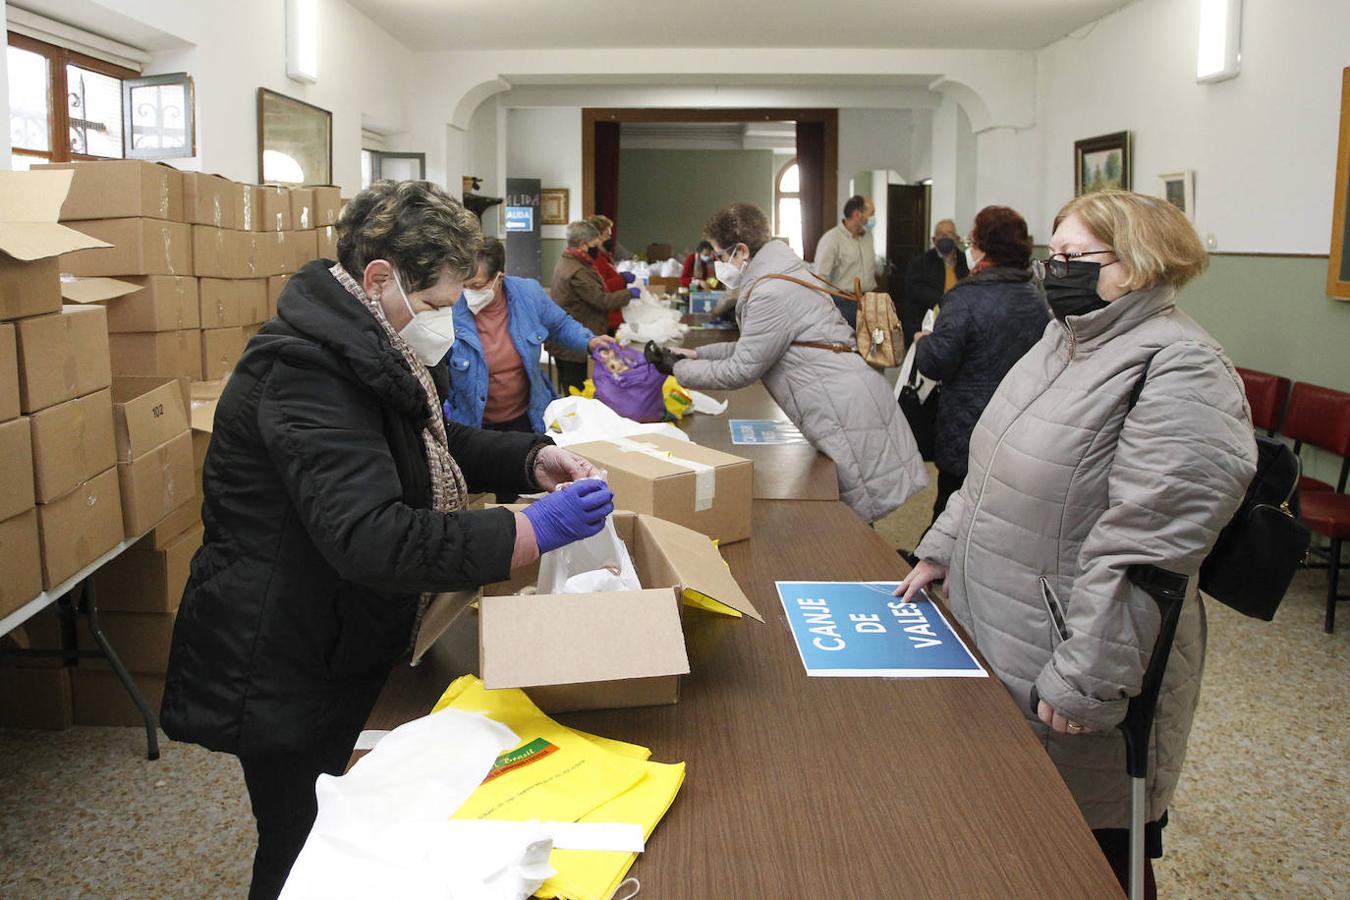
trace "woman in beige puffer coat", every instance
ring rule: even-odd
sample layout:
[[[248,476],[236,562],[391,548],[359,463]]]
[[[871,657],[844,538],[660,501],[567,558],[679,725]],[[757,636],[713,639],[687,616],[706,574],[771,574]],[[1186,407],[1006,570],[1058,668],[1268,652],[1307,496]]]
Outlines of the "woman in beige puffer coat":
[[[1177,209],[1163,200],[1125,192],[1102,192],[1077,198],[1060,212],[1044,284],[1056,318],[1002,382],[971,435],[968,477],[915,551],[922,561],[901,588],[909,593],[945,576],[949,605],[1033,725],[1110,858],[1129,824],[1129,791],[1119,724],[1140,685],[1161,622],[1155,602],[1126,578],[1131,565],[1149,564],[1187,576],[1191,580],[1164,681],[1151,740],[1147,819],[1156,856],[1160,854],[1159,827],[1178,779],[1199,690],[1205,647],[1204,611],[1196,586],[1200,564],[1240,502],[1255,471],[1256,447],[1244,392],[1232,365],[1205,330],[1176,308],[1175,291],[1205,267],[1205,252],[1191,225]],[[1147,374],[1134,407],[1128,402],[1147,364]],[[1041,700],[1031,707],[1033,686]]]

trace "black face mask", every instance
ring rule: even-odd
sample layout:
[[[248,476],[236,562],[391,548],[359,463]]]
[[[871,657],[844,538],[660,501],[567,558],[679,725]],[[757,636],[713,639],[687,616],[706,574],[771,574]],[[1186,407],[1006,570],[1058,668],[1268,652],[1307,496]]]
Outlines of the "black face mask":
[[[1084,315],[1105,308],[1109,304],[1098,295],[1096,290],[1101,264],[1081,261],[1071,261],[1067,263],[1068,273],[1060,278],[1047,272],[1043,280],[1048,302],[1055,316],[1062,321],[1069,316]]]
[[[598,257],[600,248],[598,247],[592,246],[587,248],[587,252],[589,256],[593,259]]]
[[[615,242],[612,238],[603,242],[603,246],[606,251],[612,254],[614,252]]]
[[[936,248],[941,255],[949,255],[955,250],[956,244],[955,240],[950,238],[940,238],[935,243]]]

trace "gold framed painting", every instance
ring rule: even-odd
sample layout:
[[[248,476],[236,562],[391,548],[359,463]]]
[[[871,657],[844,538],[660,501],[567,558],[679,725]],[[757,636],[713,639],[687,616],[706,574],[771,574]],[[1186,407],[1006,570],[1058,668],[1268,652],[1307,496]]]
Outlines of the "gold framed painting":
[[[555,188],[553,189],[541,189],[539,197],[540,213],[540,225],[568,225],[568,218],[570,199],[570,190],[566,188]]]
[[[1130,131],[1123,131],[1081,140],[1075,142],[1075,196],[1100,190],[1113,189],[1131,190],[1132,184],[1132,143]]]
[[[1326,291],[1328,295],[1341,300],[1350,301],[1350,66],[1343,70],[1342,92],[1339,125],[1339,138],[1333,208],[1333,219]]]

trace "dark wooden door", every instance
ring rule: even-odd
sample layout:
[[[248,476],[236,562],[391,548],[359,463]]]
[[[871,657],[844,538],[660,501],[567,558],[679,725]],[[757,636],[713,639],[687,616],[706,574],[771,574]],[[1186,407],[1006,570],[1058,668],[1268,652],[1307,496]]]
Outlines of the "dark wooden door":
[[[887,185],[887,239],[886,254],[889,291],[898,313],[902,308],[904,275],[909,262],[926,251],[929,243],[929,206],[930,188],[926,185],[893,185]]]

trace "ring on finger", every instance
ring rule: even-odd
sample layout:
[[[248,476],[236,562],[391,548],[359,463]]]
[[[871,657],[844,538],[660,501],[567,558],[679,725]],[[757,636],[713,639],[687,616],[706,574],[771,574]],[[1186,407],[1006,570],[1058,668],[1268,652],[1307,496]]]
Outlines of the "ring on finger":
[[[1066,729],[1069,734],[1080,734],[1083,730],[1083,725],[1071,721],[1066,723]]]

